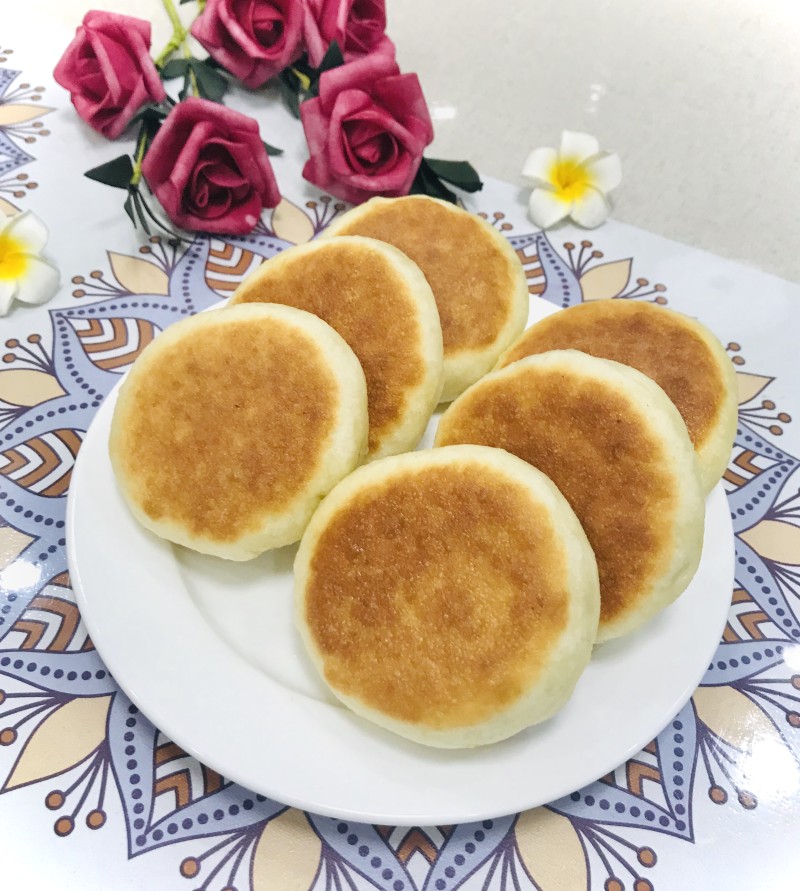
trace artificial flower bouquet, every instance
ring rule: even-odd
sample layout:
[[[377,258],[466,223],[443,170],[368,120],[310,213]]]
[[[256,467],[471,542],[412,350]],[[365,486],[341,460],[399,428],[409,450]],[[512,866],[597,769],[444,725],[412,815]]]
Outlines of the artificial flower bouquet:
[[[311,184],[354,204],[378,195],[392,197],[418,192],[456,201],[452,186],[468,191],[480,190],[482,184],[471,164],[422,158],[433,137],[433,127],[417,75],[400,71],[386,28],[385,0],[195,0],[199,9],[188,31],[183,25],[172,0],[162,0],[173,26],[172,38],[157,56],[151,57],[151,23],[131,16],[90,10],[54,70],[55,80],[69,91],[74,108],[85,122],[111,140],[136,127],[135,149],[87,172],[88,177],[127,191],[125,208],[135,226],[164,225],[147,200],[152,193],[171,222],[182,230],[232,234],[247,234],[257,225],[262,209],[276,206],[282,196],[268,156],[280,152],[262,139],[257,121],[221,104],[232,82],[253,91],[275,83],[289,108],[301,118],[310,155],[302,174]],[[193,57],[187,43],[189,33],[208,53],[207,59]],[[164,85],[183,82],[175,98]]]

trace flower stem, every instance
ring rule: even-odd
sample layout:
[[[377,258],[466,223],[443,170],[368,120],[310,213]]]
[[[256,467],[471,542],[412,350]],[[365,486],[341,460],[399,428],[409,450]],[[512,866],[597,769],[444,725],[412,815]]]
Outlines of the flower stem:
[[[176,8],[172,0],[162,0],[162,3],[171,23],[173,27],[173,32],[167,44],[155,59],[154,63],[157,68],[161,68],[163,65],[175,51],[183,46],[188,33],[184,27],[180,19]]]
[[[176,8],[172,0],[162,0],[162,3],[173,27],[174,31],[178,32],[179,31],[185,33],[184,29]]]
[[[133,173],[130,182],[130,187],[136,187],[142,179],[142,162],[145,152],[148,140],[147,133],[143,130],[140,135],[134,162]]]

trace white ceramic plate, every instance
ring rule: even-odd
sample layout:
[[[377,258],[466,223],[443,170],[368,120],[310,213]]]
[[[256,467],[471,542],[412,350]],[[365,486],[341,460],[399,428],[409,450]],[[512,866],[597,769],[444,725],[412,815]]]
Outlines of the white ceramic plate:
[[[254,791],[313,812],[365,822],[393,825],[451,824],[508,814],[552,801],[599,778],[641,750],[685,704],[702,677],[716,649],[727,617],[733,581],[733,536],[725,495],[719,485],[708,499],[702,562],[692,583],[676,603],[633,636],[598,647],[568,704],[553,719],[503,742],[473,750],[434,750],[403,740],[351,714],[329,694],[306,657],[292,621],[292,564],[296,547],[282,548],[249,563],[232,563],[192,553],[158,539],[137,525],[117,492],[106,446],[116,392],[107,397],[85,438],[72,477],[68,507],[68,550],[72,582],[92,640],[120,686],[159,728],[202,762]],[[551,306],[538,301],[531,318],[549,314]],[[429,443],[438,418],[434,418],[424,442]]]

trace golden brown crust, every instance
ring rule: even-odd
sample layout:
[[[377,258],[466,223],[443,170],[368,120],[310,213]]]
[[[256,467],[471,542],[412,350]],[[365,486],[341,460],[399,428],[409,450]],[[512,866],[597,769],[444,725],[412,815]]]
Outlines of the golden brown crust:
[[[666,571],[674,547],[668,533],[675,510],[677,490],[675,475],[663,441],[627,393],[563,364],[540,365],[534,360],[528,360],[488,376],[462,396],[443,416],[435,444],[475,443],[502,448],[532,464],[551,478],[573,508],[597,557],[601,592],[601,628],[636,608],[651,579]]]
[[[499,252],[493,239],[487,235],[483,221],[470,214],[423,197],[409,197],[400,200],[375,203],[368,213],[336,227],[336,235],[363,235],[395,245],[421,268],[434,293],[439,311],[446,357],[463,349],[472,350],[492,346],[512,313],[511,298],[516,286],[507,258]]]
[[[113,453],[115,467],[144,514],[154,521],[165,520],[183,527],[193,536],[229,543],[260,527],[265,514],[281,512],[316,471],[337,415],[339,395],[337,381],[312,338],[294,326],[273,318],[264,324],[250,320],[201,328],[167,348],[159,348],[156,359],[148,362],[146,374],[131,374],[119,402]]]
[[[728,380],[715,354],[693,320],[676,312],[646,303],[627,300],[602,300],[578,305],[551,315],[529,328],[501,358],[497,367],[501,368],[521,358],[551,350],[576,349],[599,358],[610,359],[635,368],[658,383],[677,407],[687,427],[691,439],[697,450],[702,449],[710,437],[717,435],[719,420],[727,397]]]
[[[413,293],[408,273],[402,274],[397,264],[377,247],[358,239],[331,240],[289,251],[264,264],[241,284],[229,305],[257,302],[283,304],[305,310],[323,319],[337,331],[354,351],[363,368],[367,383],[369,414],[369,452],[376,452],[387,435],[407,416],[409,393],[423,384],[433,359],[424,352],[424,337],[417,296]]]
[[[534,682],[566,624],[569,605],[565,551],[553,529],[548,513],[523,487],[484,464],[413,468],[359,492],[328,522],[315,544],[306,584],[304,620],[322,660],[326,679],[340,694],[356,699],[366,708],[398,720],[438,730],[473,725],[494,717],[516,701]]]

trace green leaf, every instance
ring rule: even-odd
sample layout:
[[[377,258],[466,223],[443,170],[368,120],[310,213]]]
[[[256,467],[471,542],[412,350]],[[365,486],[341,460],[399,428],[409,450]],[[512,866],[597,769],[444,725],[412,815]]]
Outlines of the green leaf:
[[[134,199],[133,203],[140,223],[142,227],[147,234],[151,234],[151,230],[148,224],[147,219],[143,211],[142,206],[144,202],[141,193],[137,190],[133,194]]]
[[[135,229],[136,225],[136,219],[134,215],[133,202],[133,198],[135,190],[128,189],[128,195],[124,204],[124,208],[131,221]]]
[[[192,2],[192,0],[179,0],[179,5],[183,5],[187,3]]]
[[[160,124],[166,117],[169,111],[157,105],[146,105],[135,114],[131,120],[132,125],[143,121],[149,124],[155,123]]]
[[[299,119],[300,115],[300,101],[299,94],[300,86],[299,79],[288,69],[286,69],[278,76],[277,81],[283,101],[290,112],[294,117]]]
[[[273,146],[262,140],[264,147],[268,156],[279,156],[284,154],[283,149],[278,148]]]
[[[451,161],[436,159],[425,159],[428,168],[439,178],[467,192],[477,192],[483,188],[483,184],[476,170],[468,161]]]
[[[162,79],[172,79],[184,76],[189,68],[189,61],[185,59],[174,59],[167,62],[160,71]]]
[[[336,40],[332,40],[320,64],[317,77],[326,71],[344,65],[344,60],[342,52]]]
[[[124,208],[135,228],[137,227],[137,220],[146,233],[150,234],[150,230],[141,207],[142,197],[137,187],[132,187],[128,189],[128,196],[124,204]]]
[[[457,203],[457,196],[449,189],[445,185],[431,169],[426,160],[423,158],[416,176],[413,182],[409,194],[421,194],[445,200],[451,203]]]
[[[131,158],[127,155],[123,155],[87,171],[83,174],[88,178],[113,187],[127,189],[133,173],[133,166]]]
[[[329,46],[318,69],[311,74],[309,87],[305,98],[314,98],[318,96],[319,92],[319,85],[322,74],[329,70],[340,66],[344,64],[343,56],[336,40],[333,40]]]
[[[210,67],[203,61],[195,59],[191,59],[189,64],[194,72],[196,78],[198,89],[202,97],[219,102],[225,94],[228,88],[228,82],[226,78],[216,70]]]
[[[193,92],[192,87],[191,78],[188,70],[184,80],[184,83],[178,95],[179,101],[182,101],[190,96]]]

